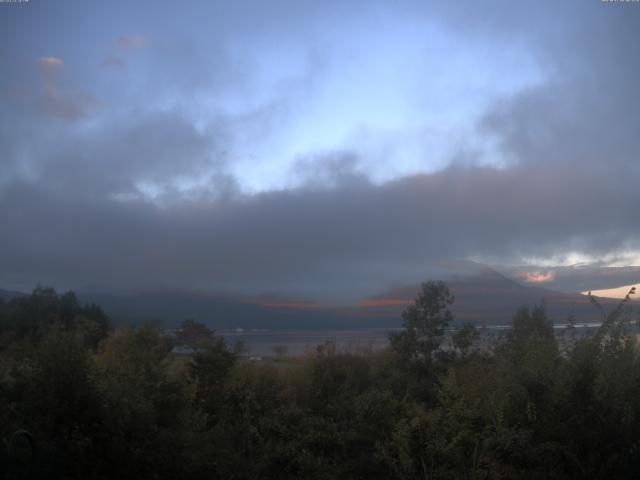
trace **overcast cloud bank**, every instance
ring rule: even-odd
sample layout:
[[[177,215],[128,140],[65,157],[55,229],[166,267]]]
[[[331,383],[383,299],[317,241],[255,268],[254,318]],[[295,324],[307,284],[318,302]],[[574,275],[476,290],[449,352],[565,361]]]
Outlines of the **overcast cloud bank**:
[[[78,27],[51,44],[60,26],[47,26],[45,6],[34,6],[33,12],[2,9],[2,23],[17,21],[2,33],[2,62],[9,73],[2,81],[0,145],[0,283],[22,289],[39,282],[66,288],[88,285],[127,287],[154,286],[286,293],[315,298],[358,298],[390,286],[422,280],[431,263],[445,257],[480,258],[489,262],[518,265],[531,258],[567,258],[579,254],[595,260],[615,256],[636,264],[639,256],[640,102],[636,84],[640,74],[640,9],[636,5],[536,2],[535,7],[496,2],[450,7],[404,2],[393,9],[378,4],[365,11],[350,3],[304,10],[282,1],[269,10],[255,4],[245,12],[208,6],[212,27],[188,12],[161,37],[160,21],[172,12],[159,9],[143,29],[141,6],[136,6],[126,26],[112,22],[83,39],[86,48],[78,48]],[[496,52],[491,67],[513,64],[518,71],[503,71],[504,83],[477,67],[488,52]],[[20,27],[40,25],[23,49],[7,49],[21,38]],[[368,83],[348,68],[343,49],[370,76]],[[406,62],[395,60],[404,53],[382,48],[386,38],[394,46],[406,45]],[[442,71],[427,71],[417,63],[422,54],[428,67],[442,65]],[[258,30],[247,28],[257,18],[263,20]],[[360,88],[368,93],[356,101],[353,92]],[[225,18],[240,31],[222,28]],[[67,4],[52,13],[60,17]],[[363,45],[381,47],[367,52]]]

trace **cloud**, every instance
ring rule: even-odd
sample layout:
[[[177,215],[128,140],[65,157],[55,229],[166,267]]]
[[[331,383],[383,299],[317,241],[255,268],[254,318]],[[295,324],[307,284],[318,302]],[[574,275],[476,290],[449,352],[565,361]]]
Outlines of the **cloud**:
[[[319,152],[314,155],[298,158],[294,164],[292,170],[293,175],[296,179],[296,182],[301,184],[308,188],[333,188],[369,182],[366,174],[362,167],[359,163],[361,159],[354,152],[344,151],[328,151],[326,152]]]
[[[550,270],[545,272],[535,271],[527,271],[517,272],[516,275],[518,278],[522,279],[528,283],[540,284],[545,283],[554,282],[556,278],[556,275],[554,271]]]
[[[419,175],[381,184],[350,184],[324,189],[304,188],[252,195],[237,194],[223,198],[202,197],[192,201],[182,200],[160,206],[142,197],[121,200],[85,195],[99,179],[83,186],[89,177],[83,175],[41,185],[22,183],[3,190],[0,211],[5,227],[0,234],[0,258],[5,278],[25,277],[68,285],[96,284],[129,287],[158,283],[167,286],[236,290],[248,292],[279,291],[313,298],[324,297],[360,298],[394,284],[405,284],[427,278],[430,264],[442,257],[467,257],[479,253],[515,260],[524,252],[541,256],[577,249],[600,253],[628,246],[626,240],[640,236],[635,206],[640,199],[634,191],[624,198],[587,174],[566,176],[547,186],[545,177],[523,169],[506,171],[488,168],[453,168],[427,175]],[[619,204],[627,205],[617,217],[598,223],[591,221]],[[577,182],[585,188],[568,189]]]
[[[61,58],[49,56],[47,57],[41,57],[36,60],[36,62],[39,68],[44,85],[46,91],[50,91],[57,90],[57,84],[59,72],[64,67],[64,62]]]
[[[56,117],[63,119],[72,121],[88,117],[95,111],[98,106],[97,100],[91,96],[86,94],[73,94],[63,93],[55,89],[48,89],[41,107],[47,112]]]
[[[528,5],[495,1],[481,6],[482,16],[465,2],[402,3],[411,19],[423,14],[435,31],[453,29],[490,51],[508,51],[518,41],[544,72],[540,81],[503,97],[487,92],[478,123],[449,140],[453,154],[434,172],[429,145],[443,130],[423,136],[422,109],[439,119],[442,114],[415,95],[417,118],[412,142],[421,143],[425,168],[384,181],[374,179],[373,170],[395,171],[387,152],[401,151],[407,135],[391,135],[384,148],[359,144],[360,137],[343,147],[313,142],[303,156],[294,148],[293,158],[276,158],[268,143],[287,145],[296,134],[296,120],[306,117],[311,98],[334,105],[308,127],[310,137],[320,138],[346,110],[335,99],[316,95],[327,77],[336,83],[329,92],[339,95],[350,78],[322,35],[337,18],[353,18],[318,4],[311,15],[296,2],[258,8],[265,21],[259,25],[240,8],[228,23],[219,15],[211,38],[200,29],[170,36],[145,56],[145,62],[129,65],[126,82],[105,86],[101,74],[82,72],[82,55],[38,59],[43,89],[41,106],[49,118],[17,109],[3,111],[0,151],[5,158],[0,189],[0,283],[29,287],[38,282],[73,288],[88,284],[127,287],[158,285],[259,292],[279,292],[313,298],[324,296],[361,298],[392,286],[423,280],[431,274],[430,265],[442,257],[478,257],[521,265],[526,257],[553,259],[574,251],[594,258],[634,250],[640,229],[637,219],[640,137],[637,51],[639,10],[573,2]],[[545,268],[529,265],[524,279],[545,280],[550,285],[582,285],[589,279],[579,272]],[[321,68],[299,74],[304,61],[290,60],[294,39],[323,52]],[[78,86],[100,86],[113,97],[113,108],[96,116],[97,101]],[[148,45],[146,38],[136,34],[117,38],[119,53]],[[335,23],[340,34],[329,39],[351,54],[349,23]],[[419,49],[456,49],[448,41],[456,36],[436,36]],[[245,178],[260,179],[272,189],[258,193],[241,189]],[[411,71],[400,72],[422,88],[431,88]],[[294,180],[267,183],[281,171]],[[276,46],[267,56],[261,46],[267,38]],[[624,271],[625,284],[637,282],[634,271]],[[385,32],[365,33],[361,45]],[[403,30],[402,15],[395,15],[396,29]],[[249,161],[237,161],[249,151],[255,156]],[[363,93],[362,107],[374,103]],[[117,54],[106,64],[120,66]],[[276,132],[261,144],[265,131]],[[302,79],[292,90],[290,78]],[[92,121],[63,123],[56,119]],[[458,75],[475,75],[463,68]]]
[[[126,61],[122,58],[117,56],[111,55],[107,55],[104,59],[102,63],[104,66],[120,68],[125,68],[127,64],[126,65]]]
[[[129,50],[143,48],[147,46],[148,42],[145,36],[138,34],[127,34],[121,36],[117,38],[116,43],[119,48],[123,50]]]
[[[63,60],[57,57],[50,56],[46,57],[42,57],[37,60],[37,63],[42,67],[47,69],[52,68],[58,68],[63,66],[64,64]]]
[[[638,33],[634,26],[640,19],[640,9],[610,9],[594,3],[582,11],[580,23],[569,24],[566,29],[551,33],[546,41],[538,41],[540,53],[552,74],[548,82],[495,102],[488,110],[480,126],[485,133],[495,136],[505,156],[518,163],[543,164],[554,170],[558,168],[587,169],[607,175],[615,182],[615,174],[625,170],[636,175],[640,174],[636,154],[640,146],[640,125],[635,121],[640,104],[640,98],[635,94],[637,87],[634,80],[640,71],[640,59],[634,47],[638,40]],[[538,27],[541,36],[545,29]]]
[[[72,186],[78,197],[90,196],[104,199],[140,197],[148,199],[152,197],[159,201],[174,195],[184,201],[181,191],[202,189],[206,190],[223,185],[225,189],[233,188],[220,169],[223,162],[226,145],[226,135],[223,123],[214,123],[200,131],[179,112],[164,112],[128,112],[126,119],[118,117],[85,134],[80,138],[62,135],[40,162],[38,174],[47,179],[48,189],[63,190]]]
[[[601,290],[636,283],[640,280],[640,266],[627,266],[621,267],[602,265],[598,261],[588,264],[565,266],[557,266],[553,268],[554,278],[549,282],[552,289],[570,293]],[[522,271],[545,272],[550,270],[533,265],[527,267],[499,265],[494,267],[502,273],[517,280],[522,278]]]
[[[65,89],[60,86],[60,73],[64,66],[64,62],[61,58],[49,56],[38,58],[37,63],[40,68],[44,94],[40,102],[40,108],[55,117],[67,120],[76,120],[90,116],[94,112],[98,105],[97,100],[92,96],[88,94],[80,92],[72,92]]]

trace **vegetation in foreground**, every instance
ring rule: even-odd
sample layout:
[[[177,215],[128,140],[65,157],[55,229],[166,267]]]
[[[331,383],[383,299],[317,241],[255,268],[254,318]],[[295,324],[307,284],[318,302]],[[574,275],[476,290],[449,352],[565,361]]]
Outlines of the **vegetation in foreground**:
[[[543,308],[521,309],[514,315],[512,327],[490,348],[478,348],[478,333],[471,325],[458,329],[453,338],[454,349],[442,349],[443,332],[453,319],[448,309],[453,300],[444,283],[427,282],[415,303],[403,313],[403,330],[390,335],[390,349],[364,356],[339,352],[330,344],[319,346],[314,354],[299,358],[293,369],[245,361],[229,350],[222,339],[198,322],[187,321],[173,338],[151,324],[111,331],[107,317],[98,306],[80,306],[72,293],[61,295],[50,289],[37,288],[31,296],[0,304],[0,478],[273,479],[359,479],[640,478],[640,351],[631,327],[628,296],[593,335],[557,339]],[[194,348],[195,354],[185,357],[171,353],[176,343]]]

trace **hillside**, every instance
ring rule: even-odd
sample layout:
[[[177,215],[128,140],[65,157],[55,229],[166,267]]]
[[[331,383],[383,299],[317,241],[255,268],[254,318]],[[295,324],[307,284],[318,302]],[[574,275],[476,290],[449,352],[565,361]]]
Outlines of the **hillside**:
[[[11,300],[13,298],[21,297],[27,295],[24,293],[15,291],[7,290],[0,289],[0,299],[7,301]]]
[[[318,329],[391,328],[399,326],[401,311],[414,300],[420,288],[419,283],[398,288],[367,298],[352,306],[333,306],[295,299],[267,296],[254,297],[224,294],[206,294],[190,292],[153,292],[131,295],[80,294],[81,300],[101,304],[117,323],[157,319],[168,325],[173,325],[186,318],[195,318],[219,329],[253,328],[258,329]],[[586,296],[576,293],[566,293],[538,287],[524,286],[484,265],[468,261],[442,261],[432,270],[433,278],[443,279],[455,296],[453,310],[456,320],[493,324],[508,323],[518,307],[545,304],[550,318],[557,322],[565,320],[572,312],[580,321],[594,321],[599,319],[599,314]],[[607,308],[612,308],[618,301],[604,298],[599,301]]]

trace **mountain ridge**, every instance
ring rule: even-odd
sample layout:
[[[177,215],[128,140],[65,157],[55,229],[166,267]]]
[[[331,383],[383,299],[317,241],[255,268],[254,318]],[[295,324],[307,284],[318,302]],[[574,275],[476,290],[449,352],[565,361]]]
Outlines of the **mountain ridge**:
[[[194,318],[216,329],[256,328],[279,329],[302,329],[394,328],[401,325],[401,313],[416,297],[420,290],[419,282],[389,289],[346,306],[317,303],[310,300],[274,294],[246,295],[235,293],[179,289],[141,290],[129,293],[102,293],[97,289],[80,289],[76,294],[82,303],[95,303],[101,306],[116,324],[136,324],[144,321],[159,320],[170,328],[186,318]],[[448,286],[455,298],[452,310],[456,321],[492,324],[504,324],[509,322],[519,307],[544,304],[551,319],[559,323],[571,315],[585,321],[598,320],[600,315],[587,297],[578,293],[566,293],[539,286],[523,285],[490,267],[466,260],[449,260],[438,263],[435,271]],[[600,303],[608,309],[617,304],[620,300],[601,298]],[[4,292],[11,298],[25,294],[0,290],[0,297]]]

